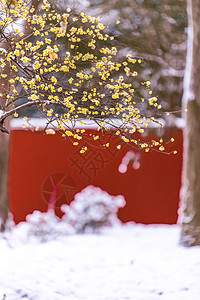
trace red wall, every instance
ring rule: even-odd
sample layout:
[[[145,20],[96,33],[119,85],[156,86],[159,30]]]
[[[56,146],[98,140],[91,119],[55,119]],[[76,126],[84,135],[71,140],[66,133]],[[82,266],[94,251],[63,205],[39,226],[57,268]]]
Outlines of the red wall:
[[[106,143],[109,139],[112,146],[106,150],[90,147],[88,151],[84,154],[80,154],[78,148],[72,145],[71,141],[62,139],[59,133],[52,135],[43,135],[42,133],[23,130],[12,130],[10,138],[9,185],[9,196],[10,208],[16,223],[25,220],[26,216],[36,210],[46,211],[49,203],[54,203],[56,207],[56,213],[61,217],[60,204],[72,201],[74,194],[90,184],[100,187],[112,195],[123,194],[127,203],[125,207],[119,210],[119,218],[124,222],[129,221],[133,221],[146,224],[153,223],[159,223],[174,224],[177,220],[177,213],[181,180],[182,150],[182,134],[181,130],[173,130],[166,132],[166,136],[175,137],[175,142],[169,145],[168,150],[176,150],[179,152],[175,155],[167,155],[153,151],[148,153],[132,149],[126,145],[120,151],[116,147],[120,141],[113,136],[107,136],[105,139]],[[130,163],[127,172],[123,174],[118,171],[118,168],[121,163],[122,159],[128,151],[132,151],[140,156],[140,169],[134,169]]]

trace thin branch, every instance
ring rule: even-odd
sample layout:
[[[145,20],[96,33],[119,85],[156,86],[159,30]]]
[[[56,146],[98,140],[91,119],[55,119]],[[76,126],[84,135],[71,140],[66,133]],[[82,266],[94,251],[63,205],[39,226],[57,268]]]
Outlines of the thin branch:
[[[178,77],[182,78],[184,75],[184,70],[177,70],[173,68],[162,58],[158,56],[152,54],[144,53],[135,53],[134,51],[134,56],[137,57],[142,58],[146,60],[153,61],[157,63],[163,67],[165,69],[161,70],[162,77],[163,76],[169,76]]]

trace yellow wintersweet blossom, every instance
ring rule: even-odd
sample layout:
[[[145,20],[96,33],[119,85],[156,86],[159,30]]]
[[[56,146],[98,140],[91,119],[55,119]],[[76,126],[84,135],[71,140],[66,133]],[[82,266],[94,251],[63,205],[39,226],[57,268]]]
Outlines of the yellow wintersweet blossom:
[[[57,134],[56,133],[55,130],[51,129],[47,129],[45,130],[46,134],[53,135]],[[40,128],[36,127],[35,130],[38,131],[39,129]]]
[[[162,106],[157,98],[149,95],[154,94],[150,89],[150,81],[145,81],[141,83],[146,90],[147,97],[138,97],[138,84],[134,83],[139,71],[135,69],[136,63],[141,64],[142,60],[134,58],[131,53],[119,58],[117,48],[109,45],[114,38],[108,34],[105,25],[101,22],[99,17],[92,17],[83,12],[76,16],[69,7],[62,13],[52,9],[48,0],[41,0],[39,14],[34,6],[30,7],[26,0],[15,0],[13,1],[1,1],[0,6],[2,13],[0,24],[6,36],[5,42],[9,42],[8,52],[3,50],[0,54],[1,80],[6,94],[6,103],[5,110],[17,117],[19,98],[23,99],[22,107],[37,107],[43,117],[47,118],[49,124],[56,121],[58,129],[64,137],[68,137],[76,147],[86,134],[84,129],[75,130],[77,120],[83,126],[86,120],[97,124],[100,133],[112,132],[122,141],[132,146],[142,148],[147,152],[155,146],[161,151],[165,150],[163,140],[146,142],[135,137],[136,133],[141,135],[149,123],[153,122],[158,126],[162,126],[161,122],[154,120],[152,111],[161,110]],[[22,33],[15,23],[18,18],[25,25],[26,30]],[[99,143],[100,138],[99,134],[91,134],[91,139]],[[80,154],[87,151],[87,146],[81,146]],[[110,147],[110,142],[100,145],[104,148]],[[146,106],[152,112],[148,115],[145,111]],[[46,129],[46,134],[53,134],[54,131]],[[118,125],[113,124],[113,118],[117,119]],[[5,71],[9,63],[10,74]],[[7,34],[13,26],[13,34]],[[119,143],[117,149],[122,148]],[[6,85],[8,81],[8,91]]]

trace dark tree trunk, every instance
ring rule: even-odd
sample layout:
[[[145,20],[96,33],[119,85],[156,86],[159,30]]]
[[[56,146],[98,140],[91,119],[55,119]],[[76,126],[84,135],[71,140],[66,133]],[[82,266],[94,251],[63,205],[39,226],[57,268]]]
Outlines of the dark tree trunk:
[[[9,144],[9,135],[6,133],[8,129],[9,121],[5,120],[4,124],[0,123],[0,231],[4,231],[6,222],[8,217],[8,191],[7,180],[8,166]],[[9,83],[7,79],[3,79],[5,80],[1,80],[0,89],[0,109],[3,113],[5,107],[6,107],[7,98],[6,97],[9,92]],[[3,73],[5,73],[9,76],[11,72],[10,69],[10,65],[8,62],[7,64],[4,68]],[[6,44],[3,45],[1,43],[0,47],[2,47],[6,50]],[[1,68],[0,67],[0,72],[2,72]]]
[[[6,222],[8,217],[8,192],[7,181],[8,159],[9,143],[9,139],[8,135],[4,133],[0,133],[0,231],[4,231]]]
[[[180,218],[182,228],[181,233],[181,243],[187,246],[200,245],[200,58],[199,54],[200,40],[200,0],[187,0],[188,10],[188,24],[189,28],[188,35],[188,48],[185,81],[185,96],[187,112],[186,115],[186,127],[184,131],[184,156],[183,171],[181,197]]]

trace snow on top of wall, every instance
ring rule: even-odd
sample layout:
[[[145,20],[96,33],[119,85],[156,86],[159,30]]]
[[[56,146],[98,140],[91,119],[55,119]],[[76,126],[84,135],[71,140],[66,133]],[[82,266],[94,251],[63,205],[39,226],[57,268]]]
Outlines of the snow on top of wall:
[[[15,130],[19,129],[36,128],[44,129],[47,125],[48,121],[46,119],[42,118],[32,118],[27,121],[21,118],[15,118],[11,120],[10,125],[11,129]],[[95,129],[99,128],[98,124],[91,120],[85,120],[76,121],[75,123],[70,121],[67,124],[68,127],[73,128]],[[172,123],[168,124],[162,119],[157,120],[162,123],[164,128],[165,127],[176,127],[180,129],[185,127],[185,120],[182,118],[175,118]],[[108,126],[112,127],[112,125],[119,126],[120,126],[120,121],[116,119],[111,119],[113,120],[109,120],[109,125],[105,125],[105,127],[109,127]],[[149,123],[149,128],[161,128],[158,124],[154,123],[150,122],[152,123]],[[53,122],[52,125],[49,125],[48,128],[52,128],[56,129],[57,127],[57,122]]]
[[[184,128],[186,124],[185,119],[181,118],[176,118],[175,122],[175,126],[178,128]]]
[[[34,118],[28,119],[28,122],[25,120],[21,118],[16,118],[11,120],[10,125],[11,129],[23,129],[35,127],[39,127],[40,129],[44,129],[47,125],[48,121],[46,119],[42,118],[43,119],[38,118]],[[81,121],[76,121],[76,123],[69,121],[67,124],[68,127],[73,128],[83,128],[98,129],[99,127],[97,124],[92,121],[88,120],[82,120],[84,121],[79,120]],[[57,127],[57,122],[52,122],[52,124],[47,127],[56,129]]]

